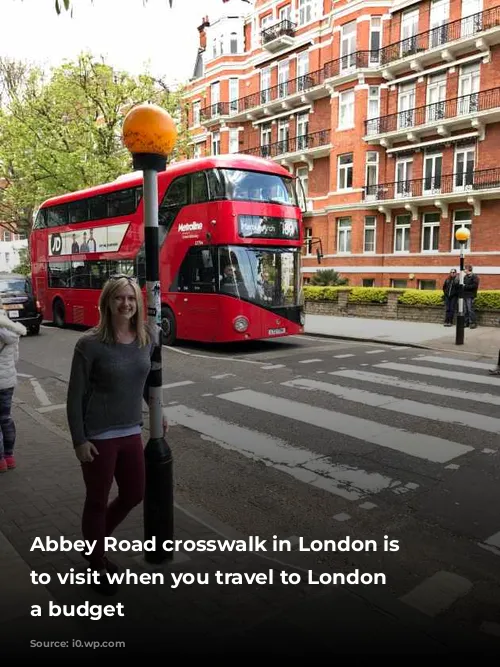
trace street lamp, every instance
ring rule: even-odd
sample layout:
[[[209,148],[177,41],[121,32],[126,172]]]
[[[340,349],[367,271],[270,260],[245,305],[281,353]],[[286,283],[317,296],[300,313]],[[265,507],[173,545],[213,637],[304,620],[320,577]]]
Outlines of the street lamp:
[[[142,104],[133,108],[125,117],[122,131],[124,144],[132,154],[134,170],[143,170],[144,228],[148,322],[155,335],[151,372],[148,379],[149,395],[150,437],[145,449],[146,483],[144,502],[144,540],[155,539],[156,546],[154,550],[145,552],[145,560],[157,564],[173,557],[172,553],[162,549],[163,541],[173,539],[174,526],[173,477],[173,459],[171,450],[165,438],[163,426],[162,391],[161,303],[161,291],[159,267],[158,200],[158,185],[157,172],[166,170],[167,158],[174,148],[177,138],[177,129],[170,115],[161,107],[151,104]]]
[[[456,345],[464,345],[464,278],[464,251],[465,245],[470,236],[470,232],[466,227],[462,226],[456,230],[455,237],[460,244],[460,268],[459,289],[458,310],[456,326]]]

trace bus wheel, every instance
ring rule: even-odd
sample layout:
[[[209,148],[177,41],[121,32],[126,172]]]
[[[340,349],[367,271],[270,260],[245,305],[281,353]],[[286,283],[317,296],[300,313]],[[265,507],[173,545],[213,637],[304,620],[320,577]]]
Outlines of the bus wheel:
[[[53,305],[53,320],[57,327],[62,328],[65,326],[65,315],[64,306],[61,300],[57,299]]]
[[[161,321],[162,335],[162,344],[168,346],[173,345],[176,339],[176,329],[175,318],[170,308],[166,307],[162,307],[162,317]]]

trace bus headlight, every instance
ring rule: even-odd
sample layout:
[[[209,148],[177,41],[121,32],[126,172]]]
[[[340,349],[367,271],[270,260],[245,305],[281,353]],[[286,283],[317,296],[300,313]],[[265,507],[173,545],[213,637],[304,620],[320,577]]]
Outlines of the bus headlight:
[[[243,316],[239,316],[233,321],[233,326],[236,331],[241,333],[245,332],[248,328],[249,324],[249,322],[247,318]]]

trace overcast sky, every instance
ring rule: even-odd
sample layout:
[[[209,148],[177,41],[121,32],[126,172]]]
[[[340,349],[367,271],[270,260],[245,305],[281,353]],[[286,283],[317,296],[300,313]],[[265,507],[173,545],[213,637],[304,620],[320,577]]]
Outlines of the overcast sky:
[[[144,71],[144,64],[149,62],[149,69],[155,75],[165,77],[170,85],[187,80],[192,74],[199,42],[197,27],[206,14],[213,20],[224,8],[222,0],[175,0],[173,9],[169,9],[168,0],[149,0],[144,7],[143,0],[93,0],[73,0],[73,19],[66,11],[57,16],[54,0],[1,0],[0,14],[1,26],[0,55],[51,65],[58,65],[66,59],[73,59],[81,50],[87,50],[98,56],[104,55],[109,64],[136,74]]]

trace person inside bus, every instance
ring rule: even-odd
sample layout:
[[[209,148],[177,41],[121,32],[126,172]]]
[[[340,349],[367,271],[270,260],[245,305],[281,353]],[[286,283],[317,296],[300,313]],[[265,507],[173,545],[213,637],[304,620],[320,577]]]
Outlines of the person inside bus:
[[[86,557],[92,569],[99,573],[99,583],[92,584],[92,588],[105,595],[115,594],[117,586],[110,583],[105,574],[117,571],[117,567],[105,557],[104,541],[143,499],[145,487],[145,471],[142,435],[143,417],[142,412],[143,402],[148,396],[148,380],[154,343],[153,333],[145,321],[143,299],[139,284],[128,275],[111,276],[105,284],[99,299],[99,324],[78,339],[74,350],[67,393],[67,419],[76,456],[80,463],[86,490],[81,526],[84,539],[95,541],[96,546],[91,555]],[[108,505],[113,479],[117,482],[118,496]],[[164,430],[168,426],[164,418]]]
[[[227,264],[223,270],[223,276],[220,285],[221,291],[243,297],[244,299],[248,294],[240,273],[236,267],[231,264]]]
[[[73,254],[77,254],[80,252],[79,247],[79,243],[78,245],[76,234],[73,234],[72,236],[72,240],[71,253]]]
[[[89,247],[87,241],[87,234],[84,230],[83,235],[83,241],[80,247],[80,252],[82,253],[89,252]]]

